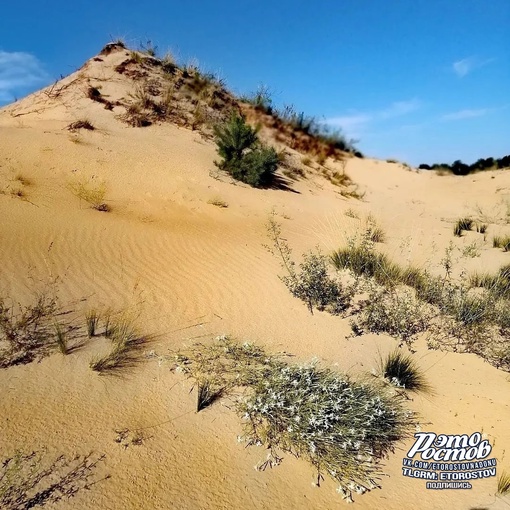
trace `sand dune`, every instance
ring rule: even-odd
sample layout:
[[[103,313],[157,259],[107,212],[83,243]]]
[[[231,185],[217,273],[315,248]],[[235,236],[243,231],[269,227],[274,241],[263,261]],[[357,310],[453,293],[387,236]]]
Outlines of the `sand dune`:
[[[188,129],[165,123],[142,128],[129,127],[119,119],[124,107],[108,109],[86,97],[87,84],[102,85],[101,93],[113,102],[128,96],[133,82],[113,69],[127,57],[121,50],[88,61],[83,68],[57,84],[64,87],[58,98],[42,91],[0,110],[0,186],[2,294],[22,303],[54,281],[60,302],[81,313],[91,308],[127,310],[138,316],[140,328],[156,337],[148,349],[153,355],[124,378],[100,377],[89,368],[89,359],[105,348],[101,339],[92,339],[68,357],[55,354],[35,363],[0,370],[2,458],[16,450],[47,449],[47,456],[93,452],[107,455],[97,474],[112,476],[54,508],[108,509],[333,508],[344,505],[330,480],[320,488],[312,487],[313,469],[304,462],[287,455],[280,467],[259,473],[252,468],[267,453],[261,448],[246,448],[235,440],[242,427],[227,400],[197,414],[190,381],[171,371],[171,363],[155,359],[196,340],[225,333],[266,346],[271,351],[287,351],[303,362],[315,357],[350,373],[369,372],[376,365],[378,352],[387,353],[397,344],[390,336],[370,334],[350,339],[349,321],[320,312],[311,315],[304,304],[291,296],[279,279],[280,264],[262,245],[268,242],[264,225],[273,209],[296,256],[318,244],[326,254],[344,244],[369,212],[378,218],[388,237],[381,249],[399,261],[437,269],[450,240],[457,246],[455,270],[497,270],[509,257],[469,231],[463,238],[452,238],[452,222],[478,207],[497,216],[510,187],[510,173],[496,171],[461,177],[437,175],[371,159],[349,158],[345,170],[366,194],[363,201],[341,196],[337,188],[317,173],[289,184],[295,190],[254,189],[215,173],[215,143]],[[416,345],[416,357],[436,393],[432,396],[414,396],[408,405],[419,413],[423,429],[452,435],[482,431],[492,443],[499,468],[509,468],[509,376],[473,354],[431,351],[421,339]],[[411,439],[385,461],[382,487],[356,499],[358,508],[406,508],[427,509],[506,508],[509,502],[495,497],[496,479],[477,480],[470,491],[426,491],[424,481],[402,477],[401,465]],[[81,180],[91,185],[103,183],[111,213],[98,212],[72,194],[68,185]],[[142,431],[143,444],[125,447],[114,441],[119,430]],[[70,122],[87,117],[97,130],[72,133],[65,128]],[[462,257],[461,250],[474,241],[479,242],[479,257]],[[209,201],[223,200],[229,207],[220,209]],[[10,192],[14,185],[23,187],[22,197]],[[492,225],[493,232],[506,231],[502,222]],[[351,208],[361,219],[344,215]],[[334,169],[342,165],[331,160],[327,164]]]

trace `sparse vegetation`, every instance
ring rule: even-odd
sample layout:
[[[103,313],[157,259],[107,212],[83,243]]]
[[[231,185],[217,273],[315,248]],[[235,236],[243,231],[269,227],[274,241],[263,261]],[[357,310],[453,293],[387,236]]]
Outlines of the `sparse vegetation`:
[[[223,390],[220,388],[213,389],[211,382],[207,379],[197,382],[197,412],[199,412],[207,407],[211,405],[222,396]]]
[[[454,235],[459,237],[461,236],[463,231],[471,231],[474,223],[472,219],[470,218],[464,217],[466,218],[462,218],[458,219],[454,226]]]
[[[258,140],[257,131],[248,125],[241,115],[233,114],[230,120],[214,129],[218,152],[222,159],[217,165],[220,169],[225,170],[236,179],[256,187],[267,186],[271,183],[279,162],[277,153],[274,148],[265,146]]]
[[[488,225],[484,223],[477,223],[476,226],[476,230],[478,233],[485,234],[487,231]]]
[[[431,315],[428,309],[413,296],[410,292],[403,289],[391,290],[384,289],[373,289],[366,300],[360,304],[361,311],[357,317],[351,321],[351,326],[355,334],[361,334],[365,332],[378,333],[385,333],[398,339],[410,346],[414,336],[427,329]]]
[[[384,359],[380,359],[379,367],[382,376],[392,384],[397,387],[413,392],[422,392],[427,393],[431,391],[429,384],[428,384],[422,371],[410,354],[404,354],[400,349],[396,349],[388,354]]]
[[[500,495],[504,496],[510,493],[510,474],[506,471],[502,471],[498,479],[497,493]]]
[[[354,288],[344,288],[339,281],[335,280],[329,275],[327,264],[328,259],[317,249],[303,255],[303,260],[297,269],[293,260],[291,250],[287,243],[281,236],[281,227],[271,215],[266,226],[268,235],[272,245],[268,249],[280,259],[280,263],[286,274],[280,278],[294,297],[298,298],[305,302],[312,314],[314,308],[321,310],[326,310],[334,314],[340,313],[348,307],[354,292]]]
[[[237,392],[236,409],[246,424],[243,439],[250,445],[264,445],[269,451],[268,458],[257,466],[261,470],[278,465],[283,460],[279,452],[287,452],[307,460],[317,470],[317,485],[327,475],[339,484],[337,492],[350,502],[355,493],[362,494],[378,486],[376,480],[381,472],[377,461],[393,448],[395,443],[406,437],[415,423],[414,415],[404,407],[404,397],[389,386],[356,382],[347,376],[316,365],[299,366],[285,363],[280,356],[270,355],[260,348],[251,344],[238,345],[227,337],[219,337],[213,345],[197,345],[176,355],[176,367],[197,382],[206,378],[227,393],[231,394],[235,388],[246,391]]]
[[[80,129],[91,130],[89,131],[95,130],[95,128],[90,121],[86,119],[81,119],[83,120],[78,120],[73,122],[66,127],[70,131],[76,131]]]
[[[510,236],[506,235],[502,235],[504,236],[494,236],[493,238],[493,242],[492,244],[494,248],[499,248],[504,249],[502,250],[506,252],[510,251]]]
[[[115,375],[126,369],[131,368],[140,361],[140,347],[147,343],[147,338],[137,333],[131,320],[125,317],[122,317],[113,324],[110,324],[109,329],[110,333],[108,336],[111,342],[112,347],[109,353],[101,357],[96,357],[91,361],[90,366],[94,371],[98,372],[102,375]]]
[[[69,351],[66,332],[63,326],[56,320],[54,323],[54,328],[56,340],[57,345],[60,351],[64,355],[68,355]]]
[[[210,204],[220,208],[228,208],[228,203],[226,202],[222,199],[218,197],[217,197],[210,199],[208,202],[208,204]]]
[[[101,212],[109,212],[111,209],[109,205],[104,201],[106,193],[106,186],[104,182],[96,183],[98,184],[93,183],[89,180],[82,179],[70,182],[68,186],[71,192],[81,200],[83,200],[89,204],[94,209]]]
[[[378,224],[376,219],[371,215],[369,215],[366,220],[367,224],[366,231],[368,239],[372,242],[377,243],[381,243],[385,241],[385,233],[383,229]]]
[[[87,334],[89,338],[96,336],[97,328],[97,327],[99,323],[100,317],[96,310],[89,310],[86,314],[86,324]]]
[[[3,460],[0,465],[0,507],[4,510],[23,510],[54,503],[74,497],[78,492],[84,489],[89,490],[97,483],[101,481],[93,476],[98,464],[104,460],[104,456],[95,456],[91,454],[85,456],[77,455],[73,459],[68,459],[63,455],[49,463],[44,459],[42,454],[35,452],[24,454],[18,451],[14,455]]]
[[[54,321],[59,312],[56,299],[44,294],[37,296],[35,302],[29,305],[8,305],[4,298],[0,298],[0,368],[5,368],[9,366],[28,363],[46,356],[56,347],[58,340],[55,336]]]

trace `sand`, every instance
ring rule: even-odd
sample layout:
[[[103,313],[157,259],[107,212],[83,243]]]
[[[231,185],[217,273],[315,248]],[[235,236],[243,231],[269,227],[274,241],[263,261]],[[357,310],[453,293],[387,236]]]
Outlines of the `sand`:
[[[304,304],[291,296],[278,277],[281,272],[278,261],[264,248],[268,215],[273,209],[295,256],[318,245],[326,253],[344,244],[370,212],[376,217],[388,235],[382,249],[397,260],[437,270],[447,245],[455,243],[456,270],[497,269],[509,257],[473,232],[454,239],[451,228],[456,218],[479,210],[492,217],[504,214],[504,201],[510,190],[510,172],[490,171],[466,177],[441,176],[371,159],[349,159],[345,170],[366,194],[362,201],[341,196],[339,189],[318,175],[290,183],[294,191],[253,189],[217,174],[215,144],[198,133],[169,123],[134,129],[117,119],[120,107],[111,112],[84,96],[87,80],[101,83],[103,93],[113,98],[125,96],[132,83],[112,70],[125,56],[115,52],[99,61],[90,60],[81,70],[62,81],[70,86],[56,99],[39,92],[0,111],[0,143],[1,285],[2,295],[27,303],[35,292],[55,282],[60,302],[80,312],[93,308],[123,310],[137,316],[140,329],[154,337],[147,360],[123,378],[102,377],[88,368],[91,358],[105,348],[103,339],[93,339],[67,357],[56,353],[39,362],[0,370],[0,452],[2,459],[16,450],[45,449],[47,457],[93,452],[106,455],[96,474],[111,477],[53,507],[89,509],[330,509],[344,506],[331,480],[315,488],[313,470],[305,462],[286,455],[281,466],[261,472],[253,468],[267,453],[236,442],[243,426],[226,399],[197,414],[192,382],[173,372],[171,363],[156,359],[193,342],[227,334],[265,346],[269,350],[291,352],[299,362],[318,358],[324,363],[356,375],[375,368],[379,354],[391,351],[397,342],[384,334],[349,338],[349,321],[320,312],[311,315]],[[428,350],[424,341],[417,341],[415,356],[436,393],[413,396],[408,405],[419,413],[422,430],[451,434],[483,432],[492,443],[499,470],[510,467],[509,390],[510,376],[473,355]],[[476,480],[471,490],[426,490],[424,481],[401,476],[402,459],[413,441],[409,439],[384,461],[382,488],[355,499],[358,509],[427,509],[508,508],[508,501],[496,497],[496,479]],[[96,212],[69,191],[69,184],[81,181],[105,184],[110,213]],[[140,430],[143,444],[125,447],[114,441],[121,429]],[[72,133],[65,126],[86,116],[97,130]],[[462,250],[475,241],[481,254],[473,258],[462,255]],[[223,209],[208,202],[221,199],[229,206]],[[493,232],[506,230],[504,225],[493,225]],[[344,214],[355,210],[360,220]],[[10,190],[22,188],[21,198]]]

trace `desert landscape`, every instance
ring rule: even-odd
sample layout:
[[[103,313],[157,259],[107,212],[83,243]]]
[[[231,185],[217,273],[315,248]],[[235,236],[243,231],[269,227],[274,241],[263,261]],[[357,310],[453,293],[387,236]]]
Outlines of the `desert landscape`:
[[[134,51],[120,41],[109,43],[79,69],[54,84],[0,109],[0,207],[1,211],[0,362],[0,501],[6,510],[42,507],[60,509],[339,509],[352,500],[359,509],[501,509],[510,507],[510,307],[510,171],[491,168],[463,175],[413,168],[405,163],[365,158],[351,143],[293,111],[274,111],[263,89],[249,98],[235,97],[217,77],[146,49]],[[403,474],[403,463],[419,432],[470,436],[478,432],[491,446],[497,472],[471,481],[472,489],[427,490],[426,480]]]

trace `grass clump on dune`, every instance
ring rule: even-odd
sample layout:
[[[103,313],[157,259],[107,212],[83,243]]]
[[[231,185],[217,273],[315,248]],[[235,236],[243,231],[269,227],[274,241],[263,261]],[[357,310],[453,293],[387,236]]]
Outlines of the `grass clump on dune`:
[[[502,250],[506,252],[510,251],[510,236],[504,235],[506,236],[494,236],[493,239],[493,247],[495,248],[499,248],[504,249]]]
[[[472,230],[474,223],[472,219],[470,218],[462,218],[458,219],[454,226],[454,235],[459,237],[461,236],[463,231],[468,231]]]
[[[102,374],[116,374],[125,369],[131,368],[137,364],[140,360],[140,347],[146,343],[147,339],[143,336],[139,335],[131,321],[126,318],[121,318],[114,323],[109,322],[108,338],[110,339],[112,347],[109,353],[101,357],[97,357],[90,362],[91,369]]]
[[[400,388],[414,392],[424,392],[426,393],[430,391],[430,387],[425,378],[424,374],[410,355],[404,353],[397,349],[387,355],[384,359],[380,358],[380,371],[382,376],[392,384]]]
[[[269,451],[268,458],[257,467],[261,470],[281,464],[281,451],[306,459],[316,469],[318,486],[326,476],[338,483],[338,492],[350,502],[355,493],[362,494],[378,486],[377,480],[381,474],[379,460],[394,448],[395,444],[407,436],[415,422],[413,413],[405,409],[403,396],[386,386],[357,382],[345,375],[316,365],[298,365],[285,363],[281,357],[267,354],[264,350],[250,344],[239,345],[226,337],[221,337],[212,345],[198,345],[176,355],[177,367],[197,381],[206,376],[219,388],[232,390],[236,389],[236,408],[245,425],[243,438],[248,444],[265,446]]]
[[[498,479],[497,493],[500,495],[506,495],[510,493],[510,475],[507,471],[503,471],[500,475]]]
[[[5,368],[13,365],[30,363],[47,355],[54,349],[59,339],[58,333],[55,329],[55,317],[59,314],[56,299],[42,293],[36,299],[34,303],[25,306],[21,305],[8,305],[4,298],[0,297],[0,368]]]
[[[79,181],[70,182],[68,186],[69,190],[78,198],[88,203],[95,210],[103,212],[109,212],[111,209],[109,205],[105,202],[106,186],[104,182],[95,184],[85,180],[77,180]]]

